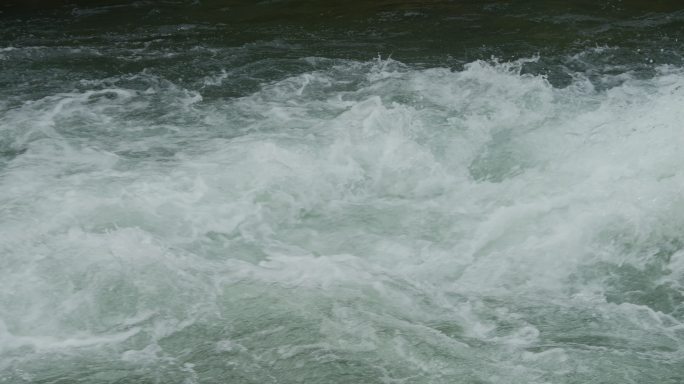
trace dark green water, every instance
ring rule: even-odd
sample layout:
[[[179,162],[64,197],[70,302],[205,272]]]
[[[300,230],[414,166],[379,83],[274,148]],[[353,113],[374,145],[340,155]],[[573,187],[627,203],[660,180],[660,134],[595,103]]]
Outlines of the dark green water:
[[[0,383],[325,383],[684,384],[684,25],[684,4],[673,1],[350,1],[333,5],[317,1],[201,1],[8,2],[0,9]]]

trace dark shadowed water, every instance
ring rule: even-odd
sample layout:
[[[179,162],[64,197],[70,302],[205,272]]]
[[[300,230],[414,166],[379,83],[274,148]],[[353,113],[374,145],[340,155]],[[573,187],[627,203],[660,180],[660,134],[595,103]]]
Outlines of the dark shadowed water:
[[[0,4],[0,383],[319,384],[611,384],[684,384],[684,4],[677,1],[349,1],[330,4],[320,1],[33,1]]]

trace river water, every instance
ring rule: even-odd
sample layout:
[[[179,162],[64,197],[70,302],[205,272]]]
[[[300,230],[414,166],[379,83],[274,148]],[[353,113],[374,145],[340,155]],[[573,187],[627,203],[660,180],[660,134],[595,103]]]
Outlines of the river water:
[[[462,384],[684,383],[684,18],[684,7],[677,1],[424,1],[349,1],[335,5],[311,1],[168,1],[33,2],[0,8],[0,383],[199,383]]]

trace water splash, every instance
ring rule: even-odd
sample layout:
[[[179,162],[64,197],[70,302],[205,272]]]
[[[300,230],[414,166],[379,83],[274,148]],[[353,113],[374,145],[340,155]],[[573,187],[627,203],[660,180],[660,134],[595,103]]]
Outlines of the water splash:
[[[51,95],[3,112],[0,118],[0,254],[0,378],[14,382],[47,382],[55,379],[100,382],[278,382],[455,383],[676,382],[682,378],[684,331],[684,282],[681,130],[684,76],[680,68],[663,66],[649,79],[626,76],[612,87],[600,90],[579,74],[568,88],[554,88],[544,76],[523,73],[526,62],[471,62],[462,71],[443,68],[417,69],[390,59],[369,62],[308,59],[322,68],[267,84],[244,98],[202,100],[201,94],[149,73],[85,81],[75,91]],[[202,85],[219,85],[229,74],[220,70]]]

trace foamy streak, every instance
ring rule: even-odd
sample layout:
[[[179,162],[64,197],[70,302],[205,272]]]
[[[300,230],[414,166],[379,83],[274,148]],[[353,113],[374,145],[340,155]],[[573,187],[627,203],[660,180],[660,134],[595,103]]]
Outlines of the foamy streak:
[[[201,101],[200,95],[149,75],[82,83],[92,89],[47,97],[1,115],[0,144],[8,158],[0,173],[0,303],[5,377],[50,375],[50,364],[31,367],[38,359],[99,358],[138,373],[156,363],[163,374],[202,382],[198,373],[213,367],[229,378],[258,377],[259,367],[269,366],[270,377],[335,378],[329,367],[337,361],[356,361],[351,378],[380,381],[452,382],[456,379],[500,383],[569,382],[576,379],[623,382],[636,374],[620,367],[639,365],[637,376],[655,378],[684,361],[682,230],[684,226],[682,131],[684,73],[678,68],[661,67],[659,76],[648,80],[627,79],[622,85],[600,93],[580,77],[567,89],[553,89],[543,77],[519,74],[521,63],[470,63],[462,72],[445,69],[414,70],[391,60],[370,63],[343,63],[267,85],[249,98]],[[204,86],[217,86],[227,74],[208,74]],[[191,352],[209,350],[212,358]]]

